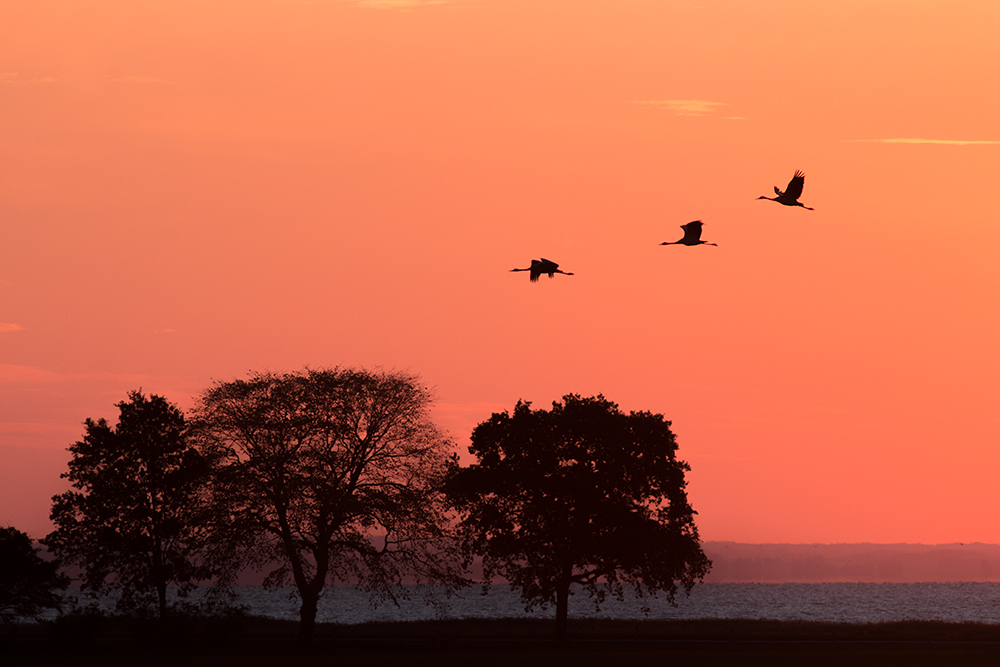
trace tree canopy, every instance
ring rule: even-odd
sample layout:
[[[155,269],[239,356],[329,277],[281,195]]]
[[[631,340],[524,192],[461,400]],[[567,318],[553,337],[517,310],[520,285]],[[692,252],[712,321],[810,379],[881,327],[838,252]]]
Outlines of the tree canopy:
[[[459,582],[448,536],[446,508],[440,486],[452,443],[429,419],[430,393],[409,374],[349,369],[309,369],[296,373],[255,373],[249,379],[218,383],[202,394],[194,416],[201,451],[218,463],[214,496],[227,518],[228,552],[242,554],[242,563],[273,567],[265,583],[273,585],[293,582],[301,598],[300,637],[307,640],[313,635],[318,602],[328,581],[358,581],[374,592],[392,597],[405,576],[422,581]]]
[[[119,592],[119,607],[131,610],[145,609],[155,602],[161,619],[167,612],[167,585],[187,586],[209,579],[213,573],[204,558],[208,538],[204,499],[209,467],[199,453],[187,443],[185,418],[180,410],[161,396],[130,392],[126,401],[116,404],[120,411],[117,426],[110,426],[105,419],[85,421],[86,436],[68,449],[73,455],[64,477],[69,479],[74,490],[54,496],[50,517],[56,528],[43,541],[63,561],[83,569],[83,588],[96,593],[109,587]]]
[[[582,584],[598,604],[609,591],[620,598],[629,583],[640,597],[663,591],[672,602],[679,585],[687,591],[706,574],[711,564],[702,551],[692,509],[687,499],[685,473],[690,467],[676,458],[677,443],[664,416],[647,412],[622,413],[617,405],[600,396],[585,398],[570,393],[548,410],[532,410],[529,402],[519,401],[511,414],[503,411],[475,427],[469,450],[478,461],[464,468],[454,462],[445,488],[460,517],[459,531],[467,558],[482,555],[486,582],[498,575],[510,581],[528,607],[556,603],[557,635],[565,632],[570,584]]]
[[[8,622],[23,618],[35,618],[46,609],[58,609],[61,601],[57,591],[68,587],[68,578],[58,572],[58,562],[42,559],[28,535],[12,527],[0,527],[0,622]]]

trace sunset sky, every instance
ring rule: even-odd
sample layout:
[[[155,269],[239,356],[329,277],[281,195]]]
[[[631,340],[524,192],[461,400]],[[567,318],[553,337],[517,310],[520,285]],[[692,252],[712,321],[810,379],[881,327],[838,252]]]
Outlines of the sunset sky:
[[[981,1],[565,0],[0,0],[0,520],[40,538],[49,530],[50,496],[66,489],[67,446],[82,437],[84,418],[117,418],[116,404],[137,387],[188,408],[209,384],[261,372],[332,366],[378,367],[416,372],[437,394],[436,418],[464,453],[474,425],[523,398],[545,408],[566,393],[603,394],[626,410],[662,412],[674,424],[702,539],[748,542],[1000,542],[1000,2]],[[802,200],[814,212],[756,199],[786,185],[797,168],[807,174]],[[530,283],[526,274],[508,272],[543,256],[576,275]],[[714,247],[659,246],[682,237],[681,225],[699,218]]]

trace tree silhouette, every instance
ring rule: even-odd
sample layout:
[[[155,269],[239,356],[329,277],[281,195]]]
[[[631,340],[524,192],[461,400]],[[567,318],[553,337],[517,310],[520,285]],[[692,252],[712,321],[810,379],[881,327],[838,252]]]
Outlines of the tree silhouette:
[[[28,535],[12,527],[1,527],[0,532],[0,622],[9,622],[21,618],[36,618],[44,609],[59,609],[61,599],[55,591],[65,589],[70,581],[58,572],[58,563],[41,558]]]
[[[332,369],[283,374],[257,373],[248,379],[216,384],[203,394],[194,415],[201,448],[218,463],[214,496],[227,518],[228,551],[241,554],[239,564],[275,567],[264,582],[270,586],[293,582],[301,598],[299,639],[307,641],[313,637],[318,602],[328,581],[358,581],[373,592],[395,599],[404,577],[458,584],[457,561],[446,531],[446,507],[438,484],[445,471],[450,442],[428,419],[429,394],[412,375],[348,369]]]
[[[209,467],[197,451],[187,443],[185,419],[180,410],[162,397],[131,391],[125,401],[116,405],[121,410],[117,426],[111,427],[104,419],[85,421],[85,438],[71,446],[68,478],[75,489],[54,497],[50,517],[57,528],[42,541],[63,561],[83,568],[83,589],[98,592],[110,587],[120,593],[119,608],[140,611],[155,602],[161,620],[167,612],[167,585],[180,584],[183,590],[213,575],[204,558],[208,536],[204,500]]]
[[[638,597],[664,592],[672,602],[679,584],[687,591],[706,574],[711,564],[702,551],[685,490],[687,464],[676,459],[676,439],[662,415],[640,412],[625,414],[602,396],[587,398],[569,394],[549,410],[531,410],[530,403],[519,401],[512,414],[498,413],[475,428],[469,450],[479,462],[463,468],[454,461],[445,489],[461,518],[459,529],[466,558],[482,555],[486,583],[499,574],[518,590],[527,607],[556,603],[556,636],[565,637],[570,584],[582,584],[599,605],[608,592],[622,598],[625,584],[632,584]]]

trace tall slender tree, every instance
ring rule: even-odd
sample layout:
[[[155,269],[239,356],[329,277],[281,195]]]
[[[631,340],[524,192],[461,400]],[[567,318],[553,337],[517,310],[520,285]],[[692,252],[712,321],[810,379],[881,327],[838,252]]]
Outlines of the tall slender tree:
[[[454,461],[445,490],[460,516],[459,531],[467,558],[482,555],[486,582],[498,575],[507,579],[528,607],[556,603],[556,636],[565,637],[570,586],[579,583],[600,603],[608,592],[622,598],[627,584],[641,597],[663,591],[672,602],[679,585],[687,591],[707,573],[711,563],[702,552],[692,510],[686,495],[684,474],[690,468],[676,457],[677,443],[664,416],[647,412],[622,413],[617,405],[600,396],[585,399],[570,393],[548,410],[532,410],[528,402],[518,402],[512,413],[495,414],[475,428],[469,450],[478,462],[463,468]]]
[[[451,443],[427,416],[431,396],[414,375],[349,369],[308,370],[298,373],[258,373],[245,380],[218,383],[203,394],[193,415],[200,449],[218,463],[214,498],[226,520],[227,553],[241,556],[237,564],[271,568],[265,585],[294,584],[300,597],[300,640],[309,641],[314,633],[318,603],[328,582],[358,581],[375,593],[391,597],[400,594],[403,578],[459,584],[458,565],[447,529],[446,507],[440,488]]]
[[[213,572],[204,558],[209,537],[205,498],[210,468],[200,453],[187,443],[185,418],[180,410],[160,396],[131,391],[127,400],[117,404],[120,412],[116,427],[103,420],[86,419],[84,438],[70,447],[69,471],[61,476],[69,479],[74,489],[54,497],[50,517],[56,528],[42,541],[65,563],[81,567],[83,588],[92,592],[114,589],[119,593],[119,606],[124,610],[140,610],[155,606],[161,619],[167,612],[167,587],[172,584],[187,587],[210,578]]]

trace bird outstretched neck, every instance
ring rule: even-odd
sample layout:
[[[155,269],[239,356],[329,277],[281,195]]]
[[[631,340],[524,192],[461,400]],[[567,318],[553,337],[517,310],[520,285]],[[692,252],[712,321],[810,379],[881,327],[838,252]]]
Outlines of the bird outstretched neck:
[[[816,210],[812,207],[809,207],[797,201],[790,202],[786,201],[781,197],[771,197],[761,196],[757,199],[764,199],[774,201],[789,206],[798,206],[803,208],[807,210]]]
[[[774,201],[787,206],[797,206],[809,210],[815,210],[797,201],[803,191],[805,174],[801,170],[796,170],[785,191],[781,191],[778,187],[774,186],[774,190],[777,196],[773,197],[761,196],[757,199],[764,199]]]
[[[543,258],[540,260],[532,260],[530,268],[515,268],[510,270],[511,272],[526,271],[530,272],[529,278],[531,282],[537,282],[540,275],[547,274],[551,279],[556,272],[565,275],[575,275],[571,272],[566,272],[559,269],[557,264],[549,260]]]
[[[708,245],[717,246],[717,243],[709,243],[701,240],[701,236],[703,224],[699,219],[680,226],[684,233],[684,237],[680,240],[676,242],[664,242],[659,245],[667,245],[680,244],[689,246],[702,245]]]

